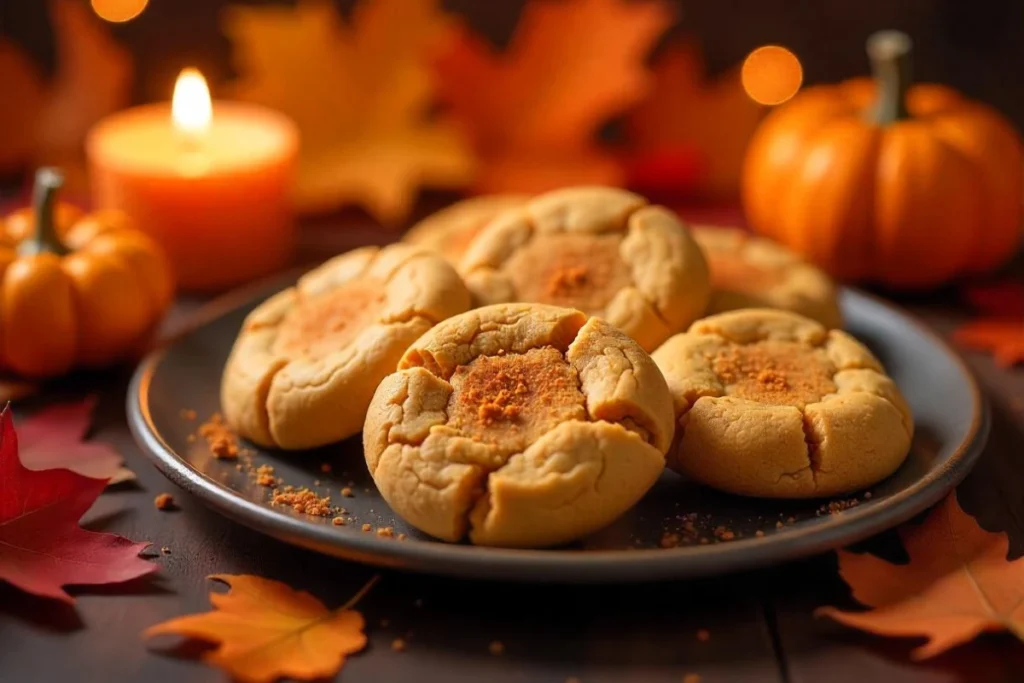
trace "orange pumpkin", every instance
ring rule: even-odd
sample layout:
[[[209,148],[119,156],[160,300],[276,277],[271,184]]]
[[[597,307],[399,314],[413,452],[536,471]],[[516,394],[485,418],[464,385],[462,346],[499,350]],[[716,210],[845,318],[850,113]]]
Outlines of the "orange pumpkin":
[[[780,241],[842,279],[879,281],[896,288],[914,289],[934,286],[962,274],[984,271],[1000,265],[1013,255],[1021,238],[1023,163],[1020,136],[1004,118],[990,108],[965,98],[950,88],[932,83],[909,87],[910,38],[900,32],[884,31],[870,37],[867,46],[875,77],[809,88],[766,117],[747,150],[742,179],[742,196],[748,220],[754,230]]]
[[[36,379],[62,375],[74,367],[103,367],[137,351],[167,310],[173,298],[172,274],[165,255],[148,237],[131,229],[127,217],[117,212],[99,212],[86,215],[56,199],[61,180],[59,173],[47,168],[38,173],[32,211],[18,211],[4,219],[0,233],[0,369]]]

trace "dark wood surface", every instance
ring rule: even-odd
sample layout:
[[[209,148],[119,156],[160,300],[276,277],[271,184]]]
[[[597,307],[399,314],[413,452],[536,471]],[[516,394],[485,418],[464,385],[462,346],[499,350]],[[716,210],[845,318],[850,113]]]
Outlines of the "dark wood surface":
[[[701,683],[819,682],[988,682],[1024,680],[1024,645],[1005,635],[990,635],[926,664],[911,663],[907,655],[916,640],[881,640],[814,617],[813,608],[825,604],[851,606],[848,590],[837,575],[835,555],[831,554],[763,571],[702,581],[603,587],[532,586],[449,580],[387,571],[360,607],[368,621],[370,644],[365,652],[350,659],[338,679],[350,682],[563,682],[574,676],[584,683],[621,681],[678,683],[689,673],[699,674]],[[174,639],[158,643],[169,650],[151,649],[140,639],[142,629],[173,616],[207,609],[210,573],[250,573],[284,581],[314,594],[331,607],[342,603],[374,573],[371,569],[292,548],[223,519],[171,485],[140,454],[127,431],[123,406],[128,370],[78,380],[25,404],[27,411],[53,400],[96,391],[99,397],[93,437],[118,447],[139,480],[106,492],[85,518],[91,528],[107,530],[172,549],[170,555],[156,555],[160,571],[156,578],[110,589],[77,590],[75,608],[23,595],[0,584],[0,681],[15,683],[41,681],[170,682],[227,680],[223,674],[196,661],[196,649],[175,647]],[[959,490],[962,503],[988,529],[1009,532],[1013,557],[1024,554],[1024,370],[997,369],[989,358],[972,353],[966,357],[982,383],[993,412],[992,436],[981,461]],[[948,295],[904,304],[945,335],[965,314]],[[900,546],[890,533],[865,544],[876,552],[899,558]],[[181,508],[173,512],[156,511],[152,498],[164,491],[172,493]],[[197,309],[195,300],[180,303],[168,326],[172,330]],[[340,248],[335,238],[324,244],[313,237],[313,252]],[[392,652],[390,642],[399,635],[409,642],[405,653]],[[487,645],[496,639],[505,645],[504,655],[491,655]],[[347,233],[341,242],[367,241],[367,234]],[[697,639],[700,629],[707,629],[710,640]]]

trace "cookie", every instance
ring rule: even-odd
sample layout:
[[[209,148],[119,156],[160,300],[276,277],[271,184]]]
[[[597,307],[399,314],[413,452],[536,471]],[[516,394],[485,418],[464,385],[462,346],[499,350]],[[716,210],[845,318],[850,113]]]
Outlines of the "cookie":
[[[622,190],[598,187],[581,187],[555,191],[531,199],[523,207],[506,211],[487,225],[471,244],[459,267],[477,305],[511,302],[534,302],[575,308],[605,319],[628,334],[648,352],[703,313],[710,291],[708,270],[700,249],[678,217],[667,209],[649,205],[643,197]]]
[[[341,440],[360,431],[374,389],[396,366],[408,346],[437,322],[469,309],[469,294],[455,270],[439,256],[421,248],[395,244],[386,248],[366,247],[338,256],[303,276],[296,285],[271,297],[248,315],[235,342],[222,376],[221,401],[225,419],[240,435],[261,446],[295,449],[309,448]]]
[[[431,249],[441,254],[452,263],[457,265],[463,257],[468,246],[486,224],[505,210],[521,206],[528,199],[528,195],[488,195],[462,200],[423,219],[410,228],[403,239],[407,242]]]
[[[696,322],[688,332],[672,337],[652,355],[668,382],[678,420],[675,443],[668,455],[668,466],[709,486],[740,495],[777,498],[802,498],[837,495],[856,491],[880,481],[896,470],[907,456],[913,432],[912,413],[895,384],[865,347],[843,331],[828,330],[816,321],[792,313],[766,309],[748,309],[715,315]]]
[[[378,489],[396,513],[424,532],[453,543],[467,536],[475,544],[514,547],[541,547],[565,543],[604,527],[634,505],[660,476],[673,431],[671,401],[665,381],[651,359],[633,340],[606,322],[573,309],[535,304],[501,304],[473,310],[438,324],[406,351],[397,371],[380,383],[369,409],[363,433],[365,459]]]
[[[830,329],[842,327],[842,318],[838,303],[836,286],[829,276],[788,249],[769,239],[750,235],[738,229],[695,226],[692,231],[694,237],[702,248],[710,270],[712,291],[707,313],[712,314],[738,309],[767,307],[791,311],[818,321]]]

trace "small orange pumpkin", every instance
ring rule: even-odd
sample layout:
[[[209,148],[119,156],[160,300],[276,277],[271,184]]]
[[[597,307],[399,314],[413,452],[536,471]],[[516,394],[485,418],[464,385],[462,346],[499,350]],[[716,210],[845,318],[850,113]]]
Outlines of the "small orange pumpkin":
[[[103,367],[137,351],[169,307],[173,297],[173,283],[169,263],[160,249],[146,236],[131,229],[128,218],[117,212],[99,212],[85,215],[73,206],[56,201],[62,177],[51,169],[43,169],[37,174],[33,209],[13,212],[2,223],[0,233],[0,368],[26,377],[44,378],[62,375],[74,367]]]
[[[872,280],[903,289],[931,287],[963,274],[984,271],[1000,265],[1013,255],[1020,241],[1024,163],[1019,135],[995,110],[965,98],[949,87],[933,84],[909,86],[910,38],[896,31],[883,31],[870,36],[867,47],[875,78],[808,88],[766,117],[748,147],[742,178],[742,198],[751,228],[784,243],[838,277],[853,280]]]

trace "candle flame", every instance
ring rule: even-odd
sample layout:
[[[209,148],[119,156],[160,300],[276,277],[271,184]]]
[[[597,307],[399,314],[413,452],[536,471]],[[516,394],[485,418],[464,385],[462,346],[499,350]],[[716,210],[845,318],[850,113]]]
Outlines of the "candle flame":
[[[188,134],[198,134],[207,130],[211,124],[212,116],[212,105],[209,90],[205,79],[197,69],[187,68],[180,73],[175,85],[172,101],[172,120],[176,129]]]

